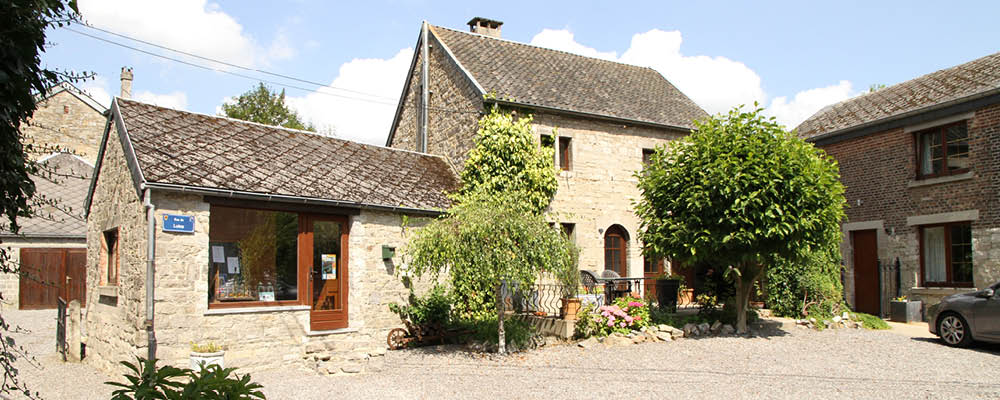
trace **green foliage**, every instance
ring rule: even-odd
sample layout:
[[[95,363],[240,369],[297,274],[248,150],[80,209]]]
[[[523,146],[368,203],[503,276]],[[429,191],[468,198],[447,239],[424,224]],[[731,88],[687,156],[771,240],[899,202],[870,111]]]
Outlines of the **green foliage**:
[[[761,107],[749,111],[735,108],[726,115],[718,115],[704,121],[695,121],[696,128],[692,135],[657,148],[646,167],[636,175],[642,196],[636,207],[641,223],[639,238],[645,245],[644,254],[662,256],[692,264],[700,262],[732,266],[725,272],[736,281],[738,316],[747,309],[751,290],[767,265],[779,258],[795,258],[803,251],[829,246],[840,241],[839,222],[843,219],[845,202],[836,162],[820,150],[787,132],[771,118],[764,118]],[[740,317],[737,326],[738,332],[746,332],[746,321]]]
[[[523,349],[529,348],[534,337],[538,335],[537,327],[526,320],[516,319],[509,319],[504,321],[505,339],[505,345],[516,348]],[[476,321],[467,321],[460,324],[467,329],[473,330],[472,338],[479,341],[490,343],[498,343],[499,339],[498,332],[499,328],[496,316]]]
[[[480,320],[491,318],[496,307],[495,292],[501,282],[520,285],[532,285],[540,273],[560,271],[570,267],[574,268],[576,248],[557,230],[550,227],[540,215],[522,212],[510,205],[524,201],[516,195],[502,193],[495,196],[474,196],[455,206],[443,216],[416,232],[405,250],[411,261],[401,269],[417,277],[429,274],[436,276],[447,272],[455,303],[453,312],[459,317]]]
[[[148,360],[139,357],[136,364],[125,361],[121,363],[132,372],[124,374],[127,383],[111,382],[105,384],[120,388],[112,392],[112,400],[144,400],[161,399],[165,400],[196,399],[236,400],[241,399],[265,399],[264,394],[258,390],[263,386],[252,381],[249,374],[241,376],[234,374],[235,368],[221,368],[217,365],[203,366],[198,371],[170,366],[156,367],[157,360]]]
[[[521,202],[510,206],[524,209],[538,215],[548,207],[558,187],[553,161],[554,153],[552,147],[538,146],[531,127],[531,116],[516,118],[510,113],[503,112],[495,105],[488,114],[479,120],[479,128],[476,138],[476,145],[468,154],[461,177],[464,184],[455,200],[461,201],[477,192],[483,192],[487,194],[510,193],[521,193]]]
[[[876,330],[885,330],[890,329],[890,326],[882,319],[876,316],[864,313],[857,312],[850,314],[854,320],[862,322],[865,329]]]
[[[257,87],[239,96],[231,102],[224,103],[221,107],[224,115],[228,117],[248,121],[269,125],[316,132],[315,127],[303,121],[299,115],[285,104],[285,93],[283,89],[280,93],[273,93],[264,83],[259,83]]]
[[[218,345],[213,342],[210,342],[203,344],[192,342],[191,345],[191,351],[198,353],[213,353],[218,352],[223,350],[221,346]]]
[[[390,310],[399,315],[401,319],[408,320],[415,325],[438,325],[444,327],[449,325],[451,312],[452,300],[446,289],[443,285],[436,285],[423,296],[417,296],[411,286],[409,297],[409,305],[400,305],[396,303],[390,303],[388,306]]]
[[[810,317],[814,314],[831,315],[839,311],[843,304],[840,276],[839,251],[835,248],[810,251],[796,259],[789,260],[782,258],[775,260],[774,266],[766,271],[766,283],[767,303],[775,315],[792,318],[802,318],[804,310],[808,312]]]

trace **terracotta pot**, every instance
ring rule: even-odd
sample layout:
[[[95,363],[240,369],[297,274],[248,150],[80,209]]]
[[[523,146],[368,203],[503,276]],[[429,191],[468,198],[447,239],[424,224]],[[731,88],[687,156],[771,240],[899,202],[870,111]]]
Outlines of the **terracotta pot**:
[[[685,289],[681,290],[678,294],[678,304],[684,305],[691,304],[693,301],[694,295],[693,297],[694,290],[689,288],[690,289]]]
[[[576,320],[578,312],[581,308],[581,299],[577,298],[561,298],[561,317],[566,320]]]

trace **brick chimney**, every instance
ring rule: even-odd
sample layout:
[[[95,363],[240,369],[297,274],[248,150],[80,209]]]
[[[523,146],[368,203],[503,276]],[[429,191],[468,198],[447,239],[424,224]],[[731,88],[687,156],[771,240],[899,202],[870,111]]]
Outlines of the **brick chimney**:
[[[121,92],[119,97],[127,99],[131,98],[132,91],[133,71],[131,67],[123,67],[121,71],[120,80],[121,78]]]
[[[502,21],[493,20],[480,17],[475,17],[468,22],[471,32],[483,35],[497,38],[501,38],[501,26],[504,25]]]

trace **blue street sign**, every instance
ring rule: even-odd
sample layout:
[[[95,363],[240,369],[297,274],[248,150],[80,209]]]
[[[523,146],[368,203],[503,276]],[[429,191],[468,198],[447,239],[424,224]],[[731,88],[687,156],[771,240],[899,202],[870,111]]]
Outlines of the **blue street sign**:
[[[194,217],[181,215],[165,214],[163,217],[162,231],[167,232],[194,233]]]

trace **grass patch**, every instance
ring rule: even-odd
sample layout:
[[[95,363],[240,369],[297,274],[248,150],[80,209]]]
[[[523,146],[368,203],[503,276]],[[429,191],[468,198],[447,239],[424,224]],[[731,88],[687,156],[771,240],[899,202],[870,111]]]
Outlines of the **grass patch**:
[[[863,322],[863,328],[871,330],[886,330],[891,328],[885,321],[880,318],[876,316],[864,313],[856,312],[852,314],[853,319],[857,321]]]

